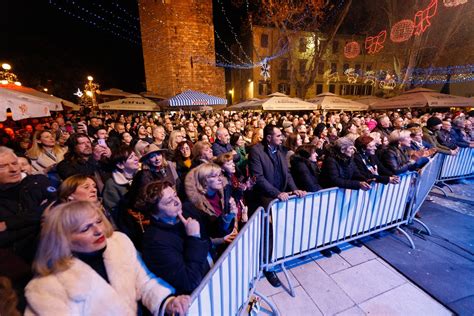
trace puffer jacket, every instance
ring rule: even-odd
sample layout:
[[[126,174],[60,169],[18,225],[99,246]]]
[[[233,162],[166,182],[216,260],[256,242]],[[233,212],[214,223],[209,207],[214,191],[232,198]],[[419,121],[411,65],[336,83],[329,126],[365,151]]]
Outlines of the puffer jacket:
[[[384,166],[392,172],[397,175],[404,173],[408,171],[412,171],[416,169],[415,163],[410,161],[409,156],[400,148],[396,145],[389,145],[386,151],[382,155],[382,162]]]
[[[324,187],[336,187],[359,190],[360,186],[360,182],[368,180],[358,170],[356,166],[353,158],[345,157],[341,155],[332,153],[328,155],[324,161],[320,178],[322,183]]]

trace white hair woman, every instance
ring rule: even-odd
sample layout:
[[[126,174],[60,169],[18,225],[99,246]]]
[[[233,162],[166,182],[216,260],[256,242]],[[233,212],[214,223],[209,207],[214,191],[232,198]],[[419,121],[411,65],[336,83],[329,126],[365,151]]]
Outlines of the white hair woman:
[[[137,301],[141,300],[146,307],[156,316],[163,308],[169,313],[185,314],[190,300],[187,296],[171,297],[174,289],[163,281],[157,278],[145,268],[130,240],[122,233],[114,232],[110,224],[96,204],[83,201],[73,201],[58,206],[50,211],[44,222],[37,254],[33,266],[37,276],[26,286],[25,293],[28,305],[25,315],[137,315]]]

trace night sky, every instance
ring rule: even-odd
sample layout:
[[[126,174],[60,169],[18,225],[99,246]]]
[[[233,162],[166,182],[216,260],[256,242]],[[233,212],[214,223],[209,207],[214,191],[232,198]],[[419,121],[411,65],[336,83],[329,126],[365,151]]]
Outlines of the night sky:
[[[136,93],[146,90],[142,51],[139,35],[138,6],[136,0],[115,0],[111,1],[97,0],[2,0],[3,17],[0,21],[0,37],[0,62],[8,62],[13,66],[13,70],[23,85],[35,88],[48,88],[50,92],[60,97],[74,101],[76,97],[72,94],[79,88],[83,88],[87,76],[91,74],[100,85],[102,89],[117,88]],[[219,13],[221,8],[215,5],[216,27],[221,29],[223,38],[228,37],[228,27],[223,26],[226,22]],[[240,19],[228,7],[229,18],[238,24]],[[100,21],[94,14],[105,17],[108,21]],[[213,3],[230,3],[222,0],[218,2]],[[223,48],[217,45],[218,51]],[[119,34],[112,34],[112,30]],[[80,19],[85,17],[86,21]]]

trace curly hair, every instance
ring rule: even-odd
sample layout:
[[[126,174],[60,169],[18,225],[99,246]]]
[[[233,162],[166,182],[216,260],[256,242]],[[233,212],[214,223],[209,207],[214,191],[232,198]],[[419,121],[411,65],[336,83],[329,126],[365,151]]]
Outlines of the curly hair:
[[[166,188],[170,187],[174,188],[172,184],[168,181],[155,181],[148,183],[145,187],[140,190],[137,200],[135,204],[136,207],[149,213],[150,214],[155,214],[157,211],[157,205],[163,197],[163,192]]]

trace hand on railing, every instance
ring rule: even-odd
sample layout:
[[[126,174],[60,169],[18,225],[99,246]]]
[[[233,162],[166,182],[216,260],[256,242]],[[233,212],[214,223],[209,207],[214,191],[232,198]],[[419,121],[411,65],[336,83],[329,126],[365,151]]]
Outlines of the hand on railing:
[[[284,192],[280,192],[282,193],[278,194],[277,198],[281,201],[287,201],[289,199],[290,195],[291,194]]]
[[[368,183],[364,181],[362,181],[358,183],[360,184],[359,185],[360,189],[366,191],[371,189],[371,185]]]
[[[190,305],[190,296],[186,295],[182,295],[174,298],[166,304],[166,309],[165,309],[167,314],[170,315],[186,315]]]
[[[235,227],[232,232],[228,235],[225,236],[224,239],[225,242],[230,244],[237,236],[238,235],[238,231]]]
[[[390,176],[389,179],[389,183],[394,184],[398,184],[400,182],[400,178],[397,176]]]

